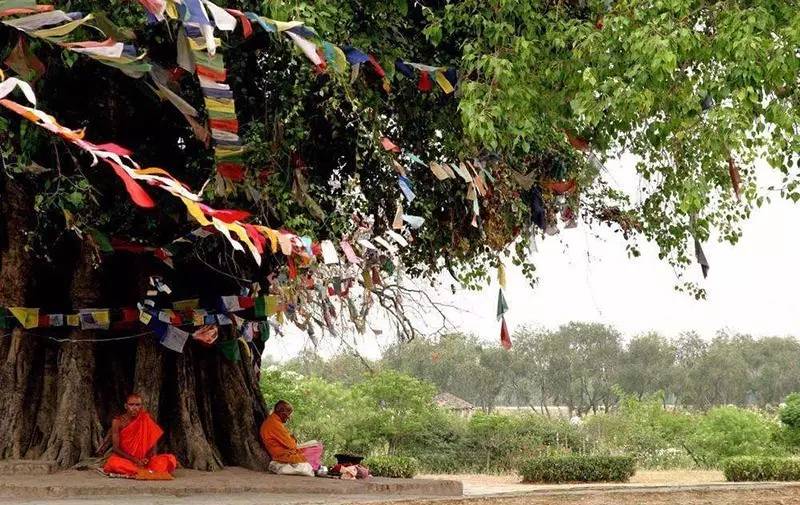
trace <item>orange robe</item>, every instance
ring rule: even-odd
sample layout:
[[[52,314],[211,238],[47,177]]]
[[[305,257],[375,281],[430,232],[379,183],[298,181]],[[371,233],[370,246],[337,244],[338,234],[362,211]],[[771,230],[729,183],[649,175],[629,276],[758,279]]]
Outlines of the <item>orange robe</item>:
[[[279,463],[287,463],[291,464],[308,462],[303,454],[297,447],[296,440],[292,436],[284,424],[276,414],[272,412],[261,425],[260,434],[263,443],[272,459]]]
[[[132,456],[141,459],[145,458],[163,434],[163,430],[156,424],[147,412],[142,412],[131,422],[120,430],[119,437],[120,448]],[[146,468],[141,468],[131,461],[116,454],[112,454],[103,468],[104,472],[127,475],[142,475],[145,479],[147,474],[171,474],[177,466],[177,460],[173,454],[157,454],[150,458]]]

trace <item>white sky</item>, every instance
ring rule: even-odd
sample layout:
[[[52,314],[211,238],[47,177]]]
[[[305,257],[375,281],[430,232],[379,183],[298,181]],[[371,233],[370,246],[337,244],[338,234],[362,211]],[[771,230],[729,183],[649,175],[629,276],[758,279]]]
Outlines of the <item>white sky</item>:
[[[697,301],[688,294],[675,291],[676,277],[670,265],[658,259],[656,246],[641,242],[642,257],[628,258],[623,237],[606,227],[590,230],[583,224],[537,242],[538,251],[531,256],[537,267],[539,282],[533,290],[520,272],[508,265],[506,298],[510,309],[506,318],[511,332],[523,325],[553,328],[571,321],[600,322],[615,326],[627,337],[652,329],[670,337],[686,330],[697,330],[704,338],[711,338],[720,329],[749,333],[756,336],[800,334],[800,314],[797,290],[800,285],[800,269],[798,265],[800,206],[774,198],[772,203],[756,211],[743,228],[745,234],[736,246],[713,241],[703,245],[710,265],[709,277],[703,282],[699,266],[694,265],[688,273],[707,290],[707,300]],[[450,291],[451,280],[448,275],[437,295],[437,300],[459,308],[446,310],[451,324],[457,330],[478,335],[487,342],[499,342],[499,324],[495,318],[498,285],[494,283],[480,292]],[[296,331],[287,331],[286,336],[273,338],[267,345],[266,353],[282,362],[311,344],[307,337]],[[362,354],[375,358],[393,337],[391,327],[376,321],[384,330],[383,335],[356,336],[356,345]],[[629,192],[639,185],[629,158],[606,164],[616,186],[624,185]],[[328,356],[340,347],[332,337],[325,337],[319,351]],[[767,168],[759,166],[759,186],[775,182]],[[428,324],[437,324],[433,317]]]

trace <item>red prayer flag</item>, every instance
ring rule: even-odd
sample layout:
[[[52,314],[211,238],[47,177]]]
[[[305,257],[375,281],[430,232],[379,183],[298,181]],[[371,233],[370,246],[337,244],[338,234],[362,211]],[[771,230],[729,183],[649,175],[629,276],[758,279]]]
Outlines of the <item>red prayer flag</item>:
[[[242,165],[237,163],[217,163],[217,169],[218,173],[223,177],[231,180],[237,182],[244,180],[244,169]]]
[[[209,124],[210,128],[224,131],[233,133],[237,133],[239,128],[238,120],[234,119],[209,119]]]
[[[246,219],[252,215],[250,212],[239,210],[216,210],[204,204],[197,204],[206,215],[217,218],[226,223],[232,223]]]
[[[241,24],[243,32],[243,36],[245,39],[250,37],[253,33],[252,25],[250,21],[243,12],[235,9],[226,8],[225,10],[232,15],[238,18]]]
[[[385,77],[385,72],[383,68],[381,66],[377,59],[374,55],[370,54],[368,57],[371,64],[372,64],[373,68],[378,76],[381,77]]]
[[[20,34],[17,44],[7,57],[4,62],[8,67],[12,69],[24,80],[33,83],[41,77],[45,73],[46,69],[45,65],[37,58],[28,45],[27,39],[24,35]]]
[[[388,151],[396,153],[400,153],[401,149],[389,139],[387,137],[383,137],[381,142],[383,147],[386,151]]]
[[[429,73],[423,70],[420,74],[420,78],[418,84],[418,89],[423,92],[428,92],[432,90],[433,86]]]
[[[507,350],[511,350],[512,344],[504,316],[501,321],[501,329],[500,338],[502,347]]]
[[[741,201],[740,194],[740,183],[741,181],[739,172],[736,164],[732,157],[729,157],[728,160],[729,176],[730,176],[733,188],[737,201]]]
[[[213,69],[209,67],[207,67],[197,64],[196,69],[197,74],[201,76],[206,77],[216,82],[225,82],[227,75],[225,70],[219,71]]]
[[[105,161],[110,165],[111,165],[117,175],[124,183],[129,194],[129,195],[136,205],[145,208],[151,208],[155,207],[155,203],[143,188],[119,165],[105,158]]]

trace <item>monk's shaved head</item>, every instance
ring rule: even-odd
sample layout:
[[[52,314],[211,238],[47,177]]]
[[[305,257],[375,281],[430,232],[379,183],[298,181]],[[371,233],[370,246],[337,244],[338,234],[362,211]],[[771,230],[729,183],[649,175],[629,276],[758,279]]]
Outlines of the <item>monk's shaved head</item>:
[[[273,413],[280,418],[283,423],[286,423],[291,416],[293,411],[292,405],[288,402],[284,400],[279,400],[275,405],[273,409]]]
[[[141,395],[135,392],[133,392],[126,397],[125,406],[126,413],[131,417],[136,417],[143,409],[143,400]]]
[[[278,412],[292,411],[293,409],[292,405],[288,402],[284,400],[279,400],[275,405],[273,411]]]

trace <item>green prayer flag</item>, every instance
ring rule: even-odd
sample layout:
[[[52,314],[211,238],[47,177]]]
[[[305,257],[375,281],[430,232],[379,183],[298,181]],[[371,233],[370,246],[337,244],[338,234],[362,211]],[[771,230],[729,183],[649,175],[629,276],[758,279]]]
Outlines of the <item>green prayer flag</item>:
[[[498,298],[497,309],[497,316],[498,320],[502,318],[504,314],[508,311],[508,306],[503,294],[503,290],[500,289]]]
[[[220,343],[220,350],[225,357],[230,361],[235,362],[239,362],[241,359],[241,354],[238,340],[229,340]]]
[[[266,296],[261,296],[257,297],[256,296],[254,309],[256,317],[266,317]]]
[[[415,163],[419,164],[424,167],[428,167],[427,166],[419,157],[412,153],[405,153],[406,157],[411,161]]]
[[[136,38],[135,33],[130,28],[122,28],[111,21],[103,11],[95,11],[91,13],[94,17],[94,23],[107,37],[116,41],[125,42],[131,41]]]
[[[270,325],[267,321],[259,322],[260,329],[259,327],[262,342],[265,343],[268,341],[271,335],[271,329]]]
[[[7,322],[8,313],[6,309],[2,307],[0,307],[0,329],[5,329],[9,328],[9,326]]]
[[[7,0],[3,1],[0,1],[0,11],[9,9],[18,8],[34,8],[36,5],[36,0]]]

